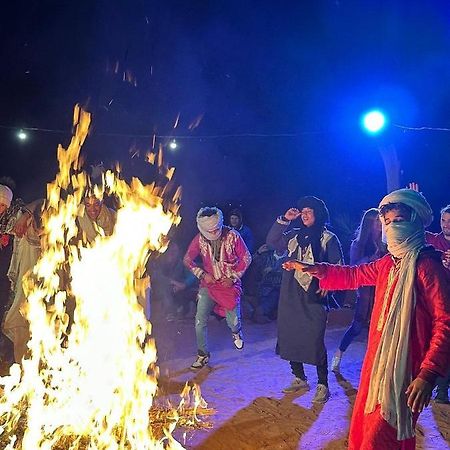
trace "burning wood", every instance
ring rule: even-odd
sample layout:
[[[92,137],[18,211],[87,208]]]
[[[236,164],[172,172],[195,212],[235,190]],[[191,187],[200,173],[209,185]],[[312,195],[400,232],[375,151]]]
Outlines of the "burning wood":
[[[181,449],[181,445],[171,436],[176,424],[191,427],[199,426],[198,413],[209,413],[196,386],[185,392],[178,409],[165,409],[152,404],[157,391],[156,347],[151,336],[151,325],[146,319],[138,302],[139,293],[145,286],[141,279],[150,252],[165,251],[169,229],[180,222],[178,191],[172,200],[163,197],[168,191],[158,185],[145,186],[135,177],[129,185],[114,171],[105,172],[101,186],[92,187],[88,176],[80,169],[79,154],[89,129],[90,115],[76,106],[74,114],[75,133],[67,150],[58,147],[59,173],[49,186],[43,216],[42,254],[37,264],[24,280],[24,288],[27,298],[24,313],[30,325],[31,338],[28,344],[28,354],[21,365],[13,365],[8,376],[0,378],[4,393],[0,399],[0,442],[5,450],[80,449]],[[115,226],[111,235],[107,237],[101,227],[97,227],[98,235],[91,244],[80,238],[77,219],[83,212],[83,199],[89,191],[99,198],[105,195],[115,195],[119,204]],[[157,158],[162,165],[162,155]]]

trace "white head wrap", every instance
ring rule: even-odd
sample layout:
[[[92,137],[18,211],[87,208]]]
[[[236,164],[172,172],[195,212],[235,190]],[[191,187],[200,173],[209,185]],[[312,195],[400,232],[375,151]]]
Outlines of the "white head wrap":
[[[433,219],[433,215],[431,207],[425,198],[421,193],[411,189],[400,189],[395,191],[394,191],[384,197],[379,204],[379,209],[390,203],[402,203],[412,208],[417,214],[425,228],[429,226]]]
[[[8,208],[10,207],[13,197],[13,193],[9,187],[0,184],[0,204],[4,204]]]
[[[223,214],[221,210],[217,208],[213,207],[214,208],[202,208],[198,211],[196,221],[197,219],[197,225],[200,232],[205,238],[211,241],[219,239],[221,235],[223,226]],[[206,209],[213,210],[214,214],[210,216],[202,216],[202,215]]]

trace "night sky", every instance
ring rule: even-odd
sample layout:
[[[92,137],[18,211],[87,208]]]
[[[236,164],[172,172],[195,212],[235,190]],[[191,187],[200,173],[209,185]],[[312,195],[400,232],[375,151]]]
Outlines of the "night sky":
[[[300,196],[310,194],[323,198],[329,206],[333,222],[355,223],[364,209],[375,205],[385,193],[385,176],[379,146],[395,145],[402,165],[402,183],[417,181],[437,213],[440,207],[450,202],[450,131],[407,131],[396,126],[450,128],[450,8],[447,1],[385,0],[237,1],[184,1],[110,0],[72,1],[20,0],[2,7],[0,59],[0,106],[1,174],[13,177],[17,184],[17,193],[29,201],[45,193],[45,183],[54,178],[56,145],[69,143],[73,105],[78,102],[93,114],[93,129],[83,153],[88,165],[103,161],[106,166],[120,160],[127,174],[136,174],[145,179],[151,175],[141,156],[151,147],[153,133],[178,138],[179,148],[175,151],[166,150],[166,157],[177,169],[176,181],[183,186],[183,234],[192,235],[194,214],[200,205],[217,204],[225,209],[242,204],[247,220],[261,241],[274,218],[294,204]],[[383,108],[391,120],[386,133],[376,138],[363,134],[359,124],[361,113],[373,107]],[[15,134],[20,127],[34,127],[53,131],[31,131],[27,140],[20,143]],[[140,149],[140,157],[131,158],[130,148]],[[170,138],[158,138],[164,146]],[[172,128],[179,114],[179,126]]]

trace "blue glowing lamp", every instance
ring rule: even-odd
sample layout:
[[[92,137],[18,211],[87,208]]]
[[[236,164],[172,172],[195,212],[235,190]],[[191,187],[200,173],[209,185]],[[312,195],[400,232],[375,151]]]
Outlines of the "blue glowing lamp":
[[[362,119],[362,124],[365,130],[366,131],[371,134],[376,134],[382,131],[385,126],[387,121],[385,115],[381,111],[377,110],[373,110],[365,114]]]

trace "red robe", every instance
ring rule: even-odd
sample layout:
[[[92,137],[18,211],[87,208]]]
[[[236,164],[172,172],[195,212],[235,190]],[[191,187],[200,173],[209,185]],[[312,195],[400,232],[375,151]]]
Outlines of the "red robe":
[[[214,310],[219,316],[226,317],[226,311],[234,309],[239,302],[242,291],[240,280],[251,263],[251,256],[242,238],[238,232],[227,227],[223,227],[223,231],[220,240],[220,261],[214,261],[210,243],[201,234],[197,234],[192,241],[184,257],[183,261],[187,268],[197,277],[201,279],[200,284],[200,288],[206,288],[210,297],[216,304]],[[207,284],[202,277],[205,272],[211,275],[216,281],[211,284]],[[232,287],[223,286],[221,282],[225,278],[230,278],[236,281]],[[201,256],[202,264],[202,268],[194,261]]]
[[[349,450],[411,450],[415,448],[415,438],[398,441],[396,430],[379,414],[379,405],[373,413],[363,414],[367,397],[374,358],[380,341],[381,332],[376,329],[381,312],[390,269],[395,264],[390,254],[371,263],[354,267],[344,266],[335,266],[323,264],[322,268],[324,277],[320,280],[320,288],[329,290],[344,289],[355,289],[361,286],[375,286],[375,298],[369,333],[367,349],[362,368],[360,383],[353,411],[350,429],[349,442]],[[440,254],[430,248],[426,248],[420,253],[417,264],[415,285],[416,293],[416,306],[413,313],[410,340],[410,358],[412,365],[412,379],[418,377],[433,384],[437,376],[446,376],[450,365],[450,277],[440,261]],[[396,281],[394,281],[388,301],[389,308]],[[416,415],[414,422],[418,421]]]

